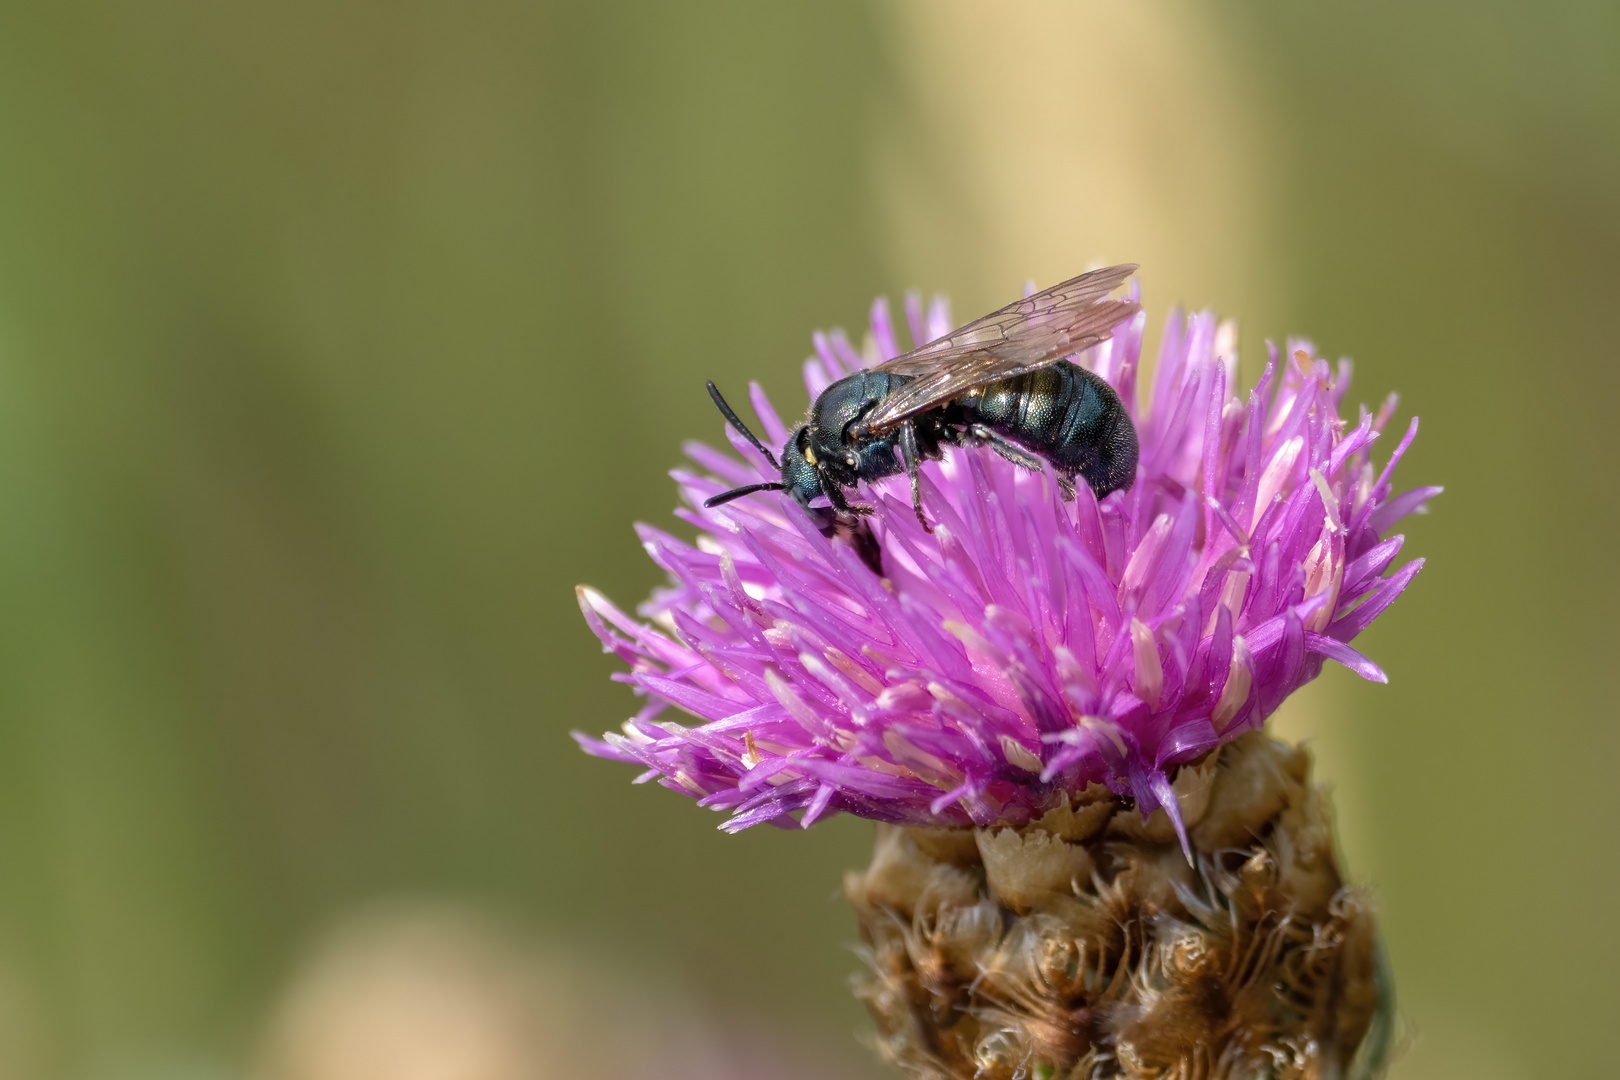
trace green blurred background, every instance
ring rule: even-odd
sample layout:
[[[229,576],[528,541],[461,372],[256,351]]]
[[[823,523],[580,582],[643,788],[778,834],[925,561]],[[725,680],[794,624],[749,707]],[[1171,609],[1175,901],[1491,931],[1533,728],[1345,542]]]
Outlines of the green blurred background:
[[[758,378],[792,409],[812,327],[857,324],[874,292],[945,288],[966,316],[1101,259],[1140,261],[1154,322],[1174,300],[1241,316],[1250,371],[1264,337],[1300,331],[1355,361],[1362,400],[1396,389],[1424,422],[1403,481],[1449,485],[1408,542],[1430,565],[1363,645],[1393,676],[1383,688],[1331,671],[1287,709],[1282,728],[1315,738],[1354,874],[1378,887],[1410,1036],[1399,1077],[1515,1078],[1618,1074],[1616,887],[1615,529],[1615,293],[1620,273],[1620,16],[1606,3],[1297,4],[779,3],[61,0],[0,6],[0,1074],[33,1080],[316,1075],[264,1064],[264,1046],[319,941],[380,902],[423,899],[558,946],[627,992],[698,1001],[841,1075],[878,1075],[851,1038],[863,1019],[845,989],[853,922],[836,897],[841,870],[864,862],[870,829],[858,821],[723,837],[714,816],[574,750],[567,730],[613,728],[634,706],[578,617],[570,589],[585,580],[629,604],[658,582],[628,525],[667,521],[679,440],[718,434],[701,381]]]

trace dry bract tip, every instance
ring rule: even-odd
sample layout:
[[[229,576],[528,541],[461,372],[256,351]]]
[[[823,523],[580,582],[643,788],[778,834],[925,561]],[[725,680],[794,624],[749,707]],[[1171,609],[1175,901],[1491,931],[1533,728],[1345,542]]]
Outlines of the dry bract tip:
[[[859,915],[869,972],[856,985],[876,1021],[881,1054],[916,1077],[955,1080],[1171,1080],[1320,1080],[1347,1076],[1354,1061],[1368,1078],[1381,1066],[1381,1041],[1367,1038],[1377,1019],[1386,1030],[1390,1005],[1379,961],[1375,917],[1367,895],[1345,884],[1337,868],[1323,792],[1310,785],[1306,752],[1251,732],[1185,773],[1194,773],[1179,790],[1207,804],[1193,832],[1193,865],[1172,838],[1097,832],[1086,842],[1072,842],[1038,828],[960,831],[976,838],[979,863],[942,862],[913,839],[918,831],[881,825],[872,867],[846,878],[846,890]],[[1138,813],[1125,797],[1110,797],[1113,818]]]

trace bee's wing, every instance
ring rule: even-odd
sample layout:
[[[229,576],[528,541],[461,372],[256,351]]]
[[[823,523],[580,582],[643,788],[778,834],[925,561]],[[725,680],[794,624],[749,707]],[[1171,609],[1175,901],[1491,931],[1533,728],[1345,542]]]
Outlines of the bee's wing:
[[[861,421],[863,426],[878,434],[911,416],[981,386],[1045,366],[1105,340],[1114,327],[1140,310],[1136,302],[1103,299],[1138,268],[1132,263],[1093,271],[1048,288],[966,325],[915,350],[879,365],[877,370],[915,378],[883,400]]]

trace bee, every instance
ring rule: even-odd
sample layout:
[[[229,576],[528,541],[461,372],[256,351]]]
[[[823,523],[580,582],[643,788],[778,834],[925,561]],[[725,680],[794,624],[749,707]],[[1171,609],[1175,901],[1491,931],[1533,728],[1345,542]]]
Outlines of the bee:
[[[942,458],[946,447],[987,446],[1016,465],[1038,472],[1048,462],[1066,499],[1074,497],[1076,476],[1084,479],[1098,498],[1133,483],[1138,455],[1137,434],[1122,401],[1106,380],[1064,359],[1102,341],[1140,309],[1136,302],[1109,297],[1138,267],[1128,263],[1089,272],[1029,296],[902,355],[837,380],[819,394],[785,444],[780,463],[740,419],[711,380],[707,389],[725,419],[780,472],[780,480],[739,486],[704,501],[711,508],[759,491],[785,491],[809,513],[824,536],[845,535],[879,574],[876,543],[862,521],[873,509],[850,501],[844,490],[903,472],[909,477],[913,509],[924,530],[933,531],[921,502],[919,463]],[[828,507],[810,506],[823,496]]]

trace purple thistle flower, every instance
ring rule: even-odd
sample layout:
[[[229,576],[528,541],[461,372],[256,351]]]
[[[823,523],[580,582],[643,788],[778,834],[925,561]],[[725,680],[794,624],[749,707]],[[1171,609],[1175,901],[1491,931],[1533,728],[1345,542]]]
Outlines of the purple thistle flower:
[[[722,827],[733,832],[762,822],[806,826],[834,811],[910,826],[1024,825],[1096,781],[1136,800],[1143,816],[1162,806],[1187,844],[1170,776],[1176,768],[1257,727],[1331,658],[1374,682],[1387,676],[1349,643],[1406,588],[1423,563],[1415,559],[1385,577],[1404,541],[1388,531],[1442,489],[1428,486],[1393,495],[1393,471],[1418,430],[1415,417],[1381,470],[1369,453],[1394,412],[1395,396],[1351,425],[1339,415],[1351,365],[1329,366],[1306,341],[1290,341],[1246,398],[1236,394],[1235,332],[1206,312],[1186,317],[1169,317],[1146,407],[1136,406],[1145,314],[1073,360],[1109,380],[1130,410],[1142,446],[1135,483],[1098,501],[1084,482],[1066,503],[1051,473],[1024,471],[986,449],[954,449],[923,467],[924,506],[937,527],[926,533],[913,515],[903,475],[868,486],[886,577],[879,578],[846,542],[826,539],[786,495],[760,494],[707,510],[702,501],[730,486],[777,478],[763,456],[728,428],[736,458],[694,442],[685,453],[714,477],[674,471],[687,506],[675,514],[700,531],[695,546],[645,524],[637,527],[646,551],[672,578],[632,619],[588,587],[578,591],[586,622],[632,669],[622,676],[648,703],[617,735],[575,736],[588,753],[644,766],[648,778],[732,814]],[[803,373],[811,399],[842,375],[901,353],[886,300],[872,306],[870,334],[859,351],[839,332],[817,334]],[[911,339],[919,344],[949,332],[952,322],[942,299],[925,312],[914,294],[905,303]],[[789,433],[756,383],[749,392],[769,442],[780,445]],[[672,705],[702,722],[678,723],[667,714]]]

